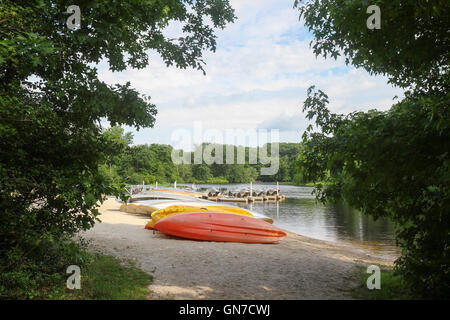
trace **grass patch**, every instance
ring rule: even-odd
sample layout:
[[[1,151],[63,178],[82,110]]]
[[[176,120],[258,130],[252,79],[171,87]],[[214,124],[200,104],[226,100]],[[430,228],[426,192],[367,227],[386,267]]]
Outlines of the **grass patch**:
[[[120,260],[112,256],[96,253],[92,253],[87,250],[88,243],[81,239],[74,241],[70,239],[63,239],[55,240],[49,239],[29,247],[18,247],[10,248],[0,260],[0,300],[7,299],[26,300],[30,299],[49,300],[63,300],[86,299],[104,300],[113,299],[146,299],[150,292],[147,288],[152,282],[152,276],[136,267],[133,262]],[[66,274],[67,268],[71,265],[79,266],[81,275],[81,288],[71,290],[67,288],[66,282],[72,274]]]
[[[375,289],[369,290],[367,287],[367,279],[372,275],[367,273],[367,267],[358,267],[357,274],[360,279],[360,283],[357,287],[352,289],[351,292],[352,297],[356,299],[371,300],[407,300],[414,299],[402,283],[400,276],[395,274],[392,269],[388,269],[380,265],[381,274],[380,289]]]
[[[115,300],[137,300],[146,299],[150,293],[147,288],[152,282],[153,277],[135,266],[132,262],[128,261],[124,263],[112,256],[99,254],[95,254],[93,261],[87,267],[86,271],[81,270],[82,277],[81,280],[81,289],[77,290],[65,290],[71,291],[70,298],[75,299]]]

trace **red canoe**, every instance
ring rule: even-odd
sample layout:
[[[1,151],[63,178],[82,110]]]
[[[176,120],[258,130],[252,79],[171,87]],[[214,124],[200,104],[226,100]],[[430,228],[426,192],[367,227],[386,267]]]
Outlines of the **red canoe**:
[[[191,212],[167,217],[157,222],[154,226],[154,228],[165,234],[191,239],[211,241],[230,242],[259,243],[270,243],[277,242],[285,238],[286,233],[266,222],[249,216],[244,216],[226,213],[219,213]]]

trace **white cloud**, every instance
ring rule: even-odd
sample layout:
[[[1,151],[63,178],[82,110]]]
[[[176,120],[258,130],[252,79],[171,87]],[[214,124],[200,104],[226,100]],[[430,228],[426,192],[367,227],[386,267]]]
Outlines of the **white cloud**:
[[[143,70],[129,70],[117,74],[100,68],[100,79],[112,84],[130,81],[132,86],[144,94],[150,95],[159,109],[155,129],[146,129],[136,134],[136,144],[145,141],[170,143],[170,131],[180,127],[192,127],[193,122],[200,120],[208,127],[217,129],[236,128],[252,128],[277,126],[283,130],[285,139],[291,139],[299,136],[296,124],[300,130],[307,123],[301,111],[301,105],[306,95],[306,88],[313,84],[327,93],[330,98],[330,109],[334,112],[344,113],[372,108],[388,109],[394,95],[401,95],[401,91],[388,86],[385,78],[370,76],[367,72],[347,67],[342,59],[337,60],[317,58],[309,47],[309,42],[311,37],[298,19],[298,12],[292,8],[292,0],[260,0],[256,1],[234,0],[231,5],[236,9],[237,21],[226,28],[217,32],[218,47],[216,53],[205,53],[206,68],[206,77],[199,70],[181,70],[174,67],[166,67],[162,60],[155,53],[151,53],[150,66]],[[167,32],[176,32],[175,26]]]

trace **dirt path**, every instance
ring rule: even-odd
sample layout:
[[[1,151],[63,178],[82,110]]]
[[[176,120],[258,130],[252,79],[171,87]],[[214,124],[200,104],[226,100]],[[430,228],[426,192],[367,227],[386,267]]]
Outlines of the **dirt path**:
[[[105,202],[100,209],[102,223],[97,223],[94,228],[81,235],[91,241],[93,249],[122,258],[136,261],[138,266],[154,275],[154,282],[151,287],[153,299],[350,299],[347,289],[356,284],[355,270],[356,264],[367,264],[371,262],[390,264],[392,261],[384,261],[370,256],[362,250],[323,241],[315,240],[289,233],[287,238],[277,244],[253,244],[206,242],[175,239],[143,228],[149,218],[141,215],[119,212],[120,204],[111,198]]]

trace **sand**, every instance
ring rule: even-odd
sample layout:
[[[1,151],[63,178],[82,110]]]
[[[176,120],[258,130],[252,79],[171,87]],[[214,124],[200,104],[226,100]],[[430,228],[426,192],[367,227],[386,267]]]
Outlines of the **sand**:
[[[110,198],[100,208],[100,221],[90,230],[79,235],[90,241],[91,249],[116,256],[121,259],[135,260],[137,266],[153,275],[154,281],[150,288],[150,299],[352,299],[348,289],[358,285],[357,266],[375,263],[392,265],[392,261],[371,255],[362,249],[346,245],[313,239],[290,233],[284,240],[277,244],[254,244],[210,242],[186,240],[167,236],[158,232],[144,229],[145,224],[149,221],[149,216],[119,212],[120,203]]]

